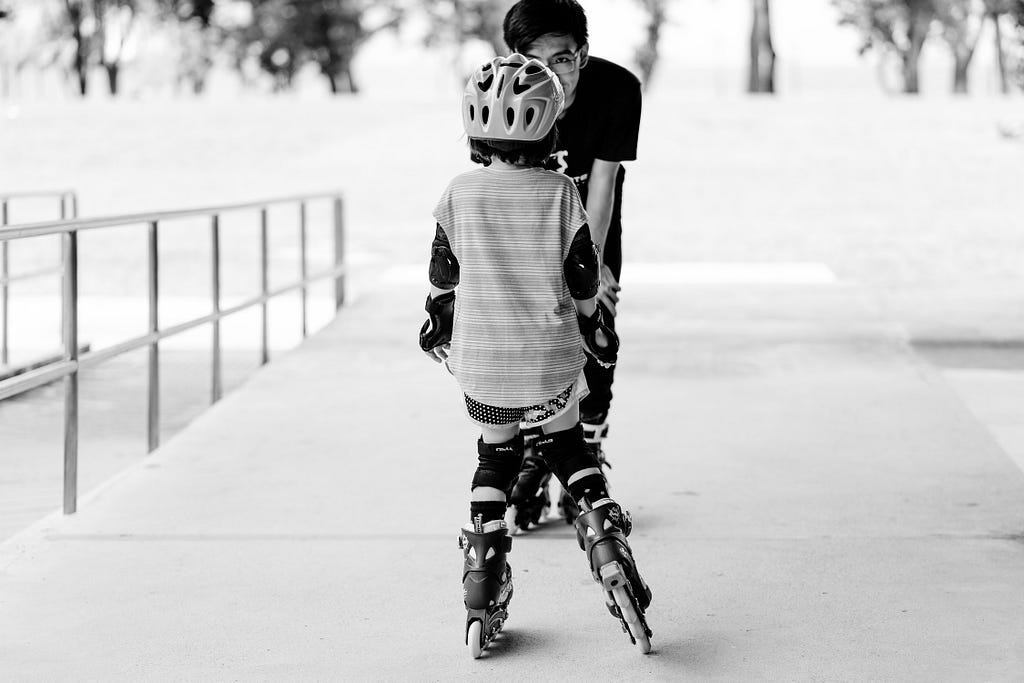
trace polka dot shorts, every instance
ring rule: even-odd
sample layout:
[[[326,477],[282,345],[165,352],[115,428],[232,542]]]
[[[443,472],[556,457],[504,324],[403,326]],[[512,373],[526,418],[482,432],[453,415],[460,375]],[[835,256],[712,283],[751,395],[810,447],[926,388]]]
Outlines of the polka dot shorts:
[[[530,426],[541,425],[558,417],[566,411],[575,400],[580,400],[590,393],[582,372],[579,379],[556,396],[546,402],[524,407],[498,407],[479,402],[468,395],[464,395],[466,409],[471,420],[479,425],[496,426],[521,423]]]

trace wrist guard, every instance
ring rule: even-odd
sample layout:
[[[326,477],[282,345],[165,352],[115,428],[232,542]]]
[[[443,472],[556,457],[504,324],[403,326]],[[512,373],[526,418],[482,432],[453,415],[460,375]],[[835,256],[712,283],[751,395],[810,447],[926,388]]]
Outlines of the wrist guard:
[[[619,345],[619,340],[614,330],[606,325],[603,318],[602,306],[598,305],[594,313],[590,316],[577,315],[585,352],[603,367],[608,368],[612,367],[616,364]],[[607,340],[607,345],[602,347],[597,344],[597,334],[599,330]]]
[[[450,342],[452,337],[455,299],[455,292],[454,290],[432,298],[428,295],[426,300],[425,307],[428,317],[421,328],[419,335],[419,341],[421,349],[428,352],[437,347]]]

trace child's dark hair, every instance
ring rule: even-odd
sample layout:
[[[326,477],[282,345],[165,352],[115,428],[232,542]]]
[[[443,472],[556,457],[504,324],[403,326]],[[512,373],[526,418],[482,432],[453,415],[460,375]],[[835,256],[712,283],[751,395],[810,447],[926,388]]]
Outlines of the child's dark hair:
[[[583,7],[575,0],[520,0],[506,14],[503,25],[503,37],[506,44],[513,51],[521,52],[543,35],[550,33],[571,35],[579,48],[586,44],[588,37],[587,20]]]
[[[470,157],[473,162],[488,166],[494,157],[507,163],[535,167],[542,167],[553,152],[557,143],[557,126],[553,126],[551,130],[545,137],[538,141],[531,142],[496,140],[487,140],[469,137],[469,141],[471,152]]]

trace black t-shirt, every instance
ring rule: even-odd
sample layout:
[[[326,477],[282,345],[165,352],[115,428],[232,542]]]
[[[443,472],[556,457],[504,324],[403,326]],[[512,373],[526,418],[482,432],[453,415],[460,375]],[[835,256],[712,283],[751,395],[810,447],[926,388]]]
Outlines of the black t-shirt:
[[[616,64],[600,58],[590,57],[587,64],[580,72],[575,99],[565,115],[558,122],[559,142],[556,151],[549,160],[547,168],[568,174],[574,181],[586,203],[589,174],[595,159],[618,162],[635,160],[641,113],[641,92],[639,80],[628,70]],[[625,169],[621,167],[617,176],[615,196],[608,236],[604,250],[605,261],[618,278],[621,263],[621,203]]]

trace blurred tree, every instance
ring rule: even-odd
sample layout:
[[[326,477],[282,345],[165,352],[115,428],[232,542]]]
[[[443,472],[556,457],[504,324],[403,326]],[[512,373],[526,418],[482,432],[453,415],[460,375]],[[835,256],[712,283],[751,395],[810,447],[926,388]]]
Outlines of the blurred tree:
[[[397,27],[404,15],[399,0],[372,1],[368,0],[250,0],[252,7],[252,23],[235,32],[236,48],[245,54],[255,53],[261,68],[273,77],[276,90],[290,89],[297,71],[306,63],[316,63],[328,81],[332,93],[346,92],[355,93],[359,91],[352,72],[352,61],[361,46],[380,31]]]
[[[748,93],[775,93],[774,79],[776,54],[773,48],[771,33],[770,14],[770,0],[751,0],[752,10],[752,19],[749,50],[749,64]]]
[[[954,58],[954,73],[952,89],[955,94],[966,94],[968,90],[968,70],[976,50],[989,10],[984,0],[933,0],[938,21],[942,29],[942,34],[950,48]]]
[[[992,21],[994,28],[994,42],[1000,87],[1000,93],[1009,94],[1009,81],[1007,71],[1007,61],[1003,35],[1003,28],[1004,18],[1011,13],[1012,6],[1016,0],[984,0],[987,15]]]
[[[166,23],[173,26],[180,48],[180,59],[177,65],[177,86],[185,82],[194,94],[200,94],[204,91],[208,77],[214,62],[214,52],[221,37],[220,29],[212,23],[216,0],[155,0],[159,17]]]
[[[515,0],[425,0],[423,7],[427,15],[431,30],[424,40],[429,47],[445,43],[453,44],[459,53],[458,58],[469,41],[477,40],[487,44],[493,51],[494,56],[509,52],[503,41],[503,22],[506,11],[514,4]]]
[[[641,81],[645,89],[649,86],[651,80],[660,56],[659,49],[661,31],[667,19],[667,12],[668,0],[637,0],[646,14],[647,20],[645,27],[645,41],[636,49],[634,58],[639,71]]]
[[[1014,38],[1009,41],[1013,48],[1012,54],[1007,59],[1007,71],[1014,75],[1014,79],[1020,88],[1024,88],[1024,0],[1009,0],[1006,14],[1010,21]]]
[[[900,62],[903,92],[914,94],[919,93],[919,64],[922,48],[929,34],[936,12],[933,0],[831,0],[840,13],[839,24],[854,26],[862,33],[863,41],[859,51],[862,55],[873,48],[881,51],[883,57],[887,54],[895,54]]]
[[[95,39],[100,64],[107,72],[109,92],[112,96],[118,94],[120,68],[124,55],[126,45],[135,23],[138,8],[136,0],[92,0],[96,27]]]
[[[88,89],[88,74],[91,50],[91,30],[87,30],[87,24],[93,9],[88,0],[65,0],[67,27],[70,31],[74,46],[73,68],[77,78],[79,95],[86,96]]]
[[[516,0],[424,0],[423,7],[428,20],[429,30],[423,42],[428,47],[436,47],[440,45],[450,45],[454,47],[452,57],[453,73],[459,86],[463,86],[475,65],[467,66],[467,54],[475,43],[491,55],[503,55],[509,53],[503,39],[503,21],[506,13]],[[473,53],[474,58],[480,55]]]

